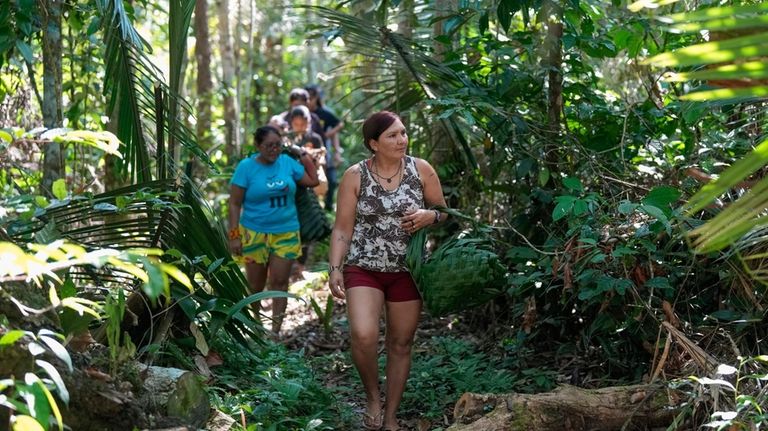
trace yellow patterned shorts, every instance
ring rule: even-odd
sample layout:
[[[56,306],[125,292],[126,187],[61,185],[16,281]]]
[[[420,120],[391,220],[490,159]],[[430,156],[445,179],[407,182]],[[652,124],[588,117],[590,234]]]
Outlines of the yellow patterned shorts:
[[[242,248],[242,257],[235,260],[241,263],[253,263],[264,264],[268,262],[270,254],[290,260],[294,260],[301,256],[301,244],[299,231],[288,232],[284,233],[261,233],[250,230],[240,225]]]

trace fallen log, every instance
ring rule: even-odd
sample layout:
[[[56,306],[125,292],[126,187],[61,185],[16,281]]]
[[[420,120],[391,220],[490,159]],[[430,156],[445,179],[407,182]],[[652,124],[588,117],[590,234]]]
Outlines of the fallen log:
[[[454,410],[454,424],[446,431],[516,431],[525,430],[548,431],[597,431],[647,429],[671,424],[675,415],[679,412],[670,399],[667,388],[659,385],[641,385],[586,389],[565,385],[550,393],[528,394],[485,394],[465,393],[456,404]]]

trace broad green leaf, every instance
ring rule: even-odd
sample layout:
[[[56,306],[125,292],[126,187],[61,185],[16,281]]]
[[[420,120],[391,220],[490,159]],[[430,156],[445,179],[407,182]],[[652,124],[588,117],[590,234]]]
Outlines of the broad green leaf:
[[[40,208],[47,208],[50,203],[46,197],[42,196],[35,196],[35,204]]]
[[[71,278],[67,277],[62,284],[59,289],[59,296],[63,298],[67,298],[76,296],[77,290],[75,285]]]
[[[163,263],[159,264],[160,268],[164,272],[169,275],[175,279],[180,283],[189,289],[190,293],[194,290],[191,284],[189,277],[175,266]]]
[[[97,319],[101,318],[97,310],[101,308],[99,303],[83,298],[73,297],[69,297],[61,300],[62,306],[68,308],[72,309],[80,315],[88,314],[92,316]]]
[[[576,197],[572,196],[561,196],[557,198],[558,202],[552,213],[553,221],[557,221],[561,219],[571,212]]]
[[[38,356],[45,353],[46,349],[40,344],[36,342],[30,342],[27,347],[30,353],[34,356]]]
[[[5,333],[0,339],[0,346],[10,345],[14,343],[26,335],[30,334],[29,332],[21,330],[12,330]]]
[[[27,43],[21,39],[16,39],[16,47],[19,51],[26,62],[31,65],[36,63],[34,55],[31,46]]]
[[[74,131],[70,131],[65,134],[57,136],[56,139],[60,141],[72,143],[79,143],[91,146],[100,149],[106,153],[122,159],[122,155],[119,150],[120,145],[120,141],[115,135],[108,131],[90,131],[76,130]]]
[[[49,302],[50,300],[52,306],[57,308],[60,304],[60,300],[56,291],[56,288],[53,284],[49,289]]]
[[[53,365],[46,361],[40,360],[35,360],[36,364],[47,372],[47,373],[56,386],[59,396],[64,403],[68,405],[69,399],[69,394],[67,389],[57,369]]]
[[[12,431],[46,431],[46,429],[34,418],[30,416],[24,415],[17,415],[12,418]]]
[[[627,201],[623,201],[619,204],[618,209],[619,213],[624,215],[628,215],[632,213],[636,210],[639,205],[639,204],[634,203]]]
[[[578,178],[572,177],[565,177],[562,181],[564,186],[569,189],[574,191],[583,192],[584,190],[581,182]]]
[[[726,388],[734,392],[736,391],[735,387],[729,382],[725,380],[721,379],[712,379],[704,377],[699,377],[691,376],[690,378],[695,381],[702,385],[717,386],[721,386]]]
[[[7,142],[5,143],[9,143],[13,142],[13,136],[9,133],[3,130],[0,130],[0,141]]]
[[[25,385],[17,385],[20,394],[24,400],[29,413],[42,424],[48,424],[51,411],[45,392],[41,389],[45,386],[37,383],[41,380],[33,373],[26,373],[24,379]]]
[[[584,200],[580,199],[576,199],[573,204],[573,206],[572,211],[575,216],[579,216],[584,214],[588,212],[589,208],[588,202]]]
[[[195,347],[200,351],[202,355],[206,356],[209,352],[209,347],[204,335],[202,332],[194,322],[190,322],[189,328],[195,340]]]
[[[671,285],[668,278],[664,277],[654,277],[646,281],[645,286],[647,288],[651,288],[663,290],[668,289],[672,289]]]
[[[676,202],[682,194],[678,189],[670,186],[659,186],[652,189],[645,198],[642,199],[642,204],[649,205],[662,209],[668,217],[672,214],[669,209],[670,205]]]
[[[544,167],[539,170],[539,175],[538,179],[540,187],[544,187],[549,181],[550,177],[550,171],[548,168]]]
[[[48,406],[53,413],[55,418],[56,418],[59,431],[63,431],[63,425],[64,425],[62,416],[55,399],[51,393],[48,389],[38,377],[36,384],[39,389],[43,392],[48,402]]]
[[[156,265],[150,262],[148,259],[142,258],[144,264],[143,266],[148,275],[148,280],[143,285],[143,290],[154,303],[161,295],[167,291],[169,285],[167,275]],[[169,296],[166,300],[170,300]]]
[[[52,188],[52,193],[57,199],[62,200],[66,198],[68,193],[67,194],[66,181],[63,179],[58,179],[53,182]]]
[[[70,371],[74,370],[73,369],[71,358],[68,352],[64,346],[57,340],[49,336],[44,335],[39,337],[39,340],[45,343],[49,348],[61,361],[65,363]]]

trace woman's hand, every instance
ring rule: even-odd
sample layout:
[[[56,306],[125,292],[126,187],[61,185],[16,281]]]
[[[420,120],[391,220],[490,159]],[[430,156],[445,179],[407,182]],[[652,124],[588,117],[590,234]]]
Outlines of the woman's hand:
[[[240,238],[229,239],[229,247],[231,254],[237,256],[241,256],[242,254],[242,242]]]
[[[400,218],[402,229],[411,234],[422,228],[434,223],[435,219],[435,214],[434,210],[422,209],[418,209],[410,212],[406,212],[404,216]]]
[[[335,269],[330,272],[329,277],[329,285],[331,293],[333,296],[339,299],[345,299],[345,294],[343,276],[341,270]]]

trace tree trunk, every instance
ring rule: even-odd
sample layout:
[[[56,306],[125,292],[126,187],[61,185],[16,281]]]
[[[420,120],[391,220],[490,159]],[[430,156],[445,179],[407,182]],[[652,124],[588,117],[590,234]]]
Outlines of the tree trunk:
[[[435,165],[446,165],[453,161],[458,153],[453,146],[454,140],[447,126],[446,121],[437,120],[432,123],[430,140],[432,151],[430,158],[430,162]],[[436,38],[445,34],[444,29],[445,23],[445,19],[440,19],[433,24],[433,47],[435,60],[441,62],[445,62],[445,54],[452,48],[451,45],[437,41]],[[457,10],[457,4],[456,0],[436,0],[435,5],[435,19],[451,14]]]
[[[194,19],[195,45],[195,54],[197,70],[196,80],[197,106],[196,138],[199,146],[205,151],[210,150],[212,146],[211,119],[212,82],[211,75],[211,50],[208,25],[208,0],[196,0]],[[193,168],[193,176],[197,177],[202,168],[197,158],[192,158]]]
[[[38,5],[42,17],[43,37],[42,45],[44,74],[43,79],[43,103],[42,108],[44,127],[51,128],[62,127],[62,68],[61,64],[62,46],[61,17],[62,0],[39,0]],[[55,142],[51,142],[44,146],[44,160],[42,186],[42,191],[50,196],[53,182],[63,177],[65,173],[61,145]]]
[[[454,411],[455,422],[447,431],[510,431],[523,430],[552,431],[604,431],[643,429],[669,426],[679,411],[671,406],[675,404],[670,398],[667,388],[657,385],[637,385],[633,386],[611,387],[592,390],[569,386],[562,386],[552,392],[536,394],[510,394],[488,395],[465,393],[456,404]]]
[[[546,52],[544,62],[545,66],[548,70],[548,105],[546,139],[544,159],[547,167],[551,172],[556,172],[558,168],[559,156],[559,148],[561,141],[561,114],[563,110],[563,100],[562,93],[563,89],[562,62],[562,38],[563,34],[562,13],[562,8],[553,1],[549,1],[550,12],[547,27],[547,34],[544,45]]]
[[[196,129],[198,142],[202,148],[206,150],[210,148],[211,130],[211,92],[213,87],[211,76],[211,49],[209,37],[208,22],[208,9],[207,0],[196,0],[196,6],[194,18],[194,28],[196,40],[195,45],[195,56],[197,64],[197,73],[196,86],[198,98],[197,111],[197,122]]]
[[[239,113],[235,83],[235,64],[232,39],[230,30],[229,11],[229,0],[219,0],[218,6],[219,18],[219,45],[221,53],[223,101],[224,109],[225,131],[225,152],[228,159],[228,163],[233,164],[239,160],[240,154],[239,131]]]

